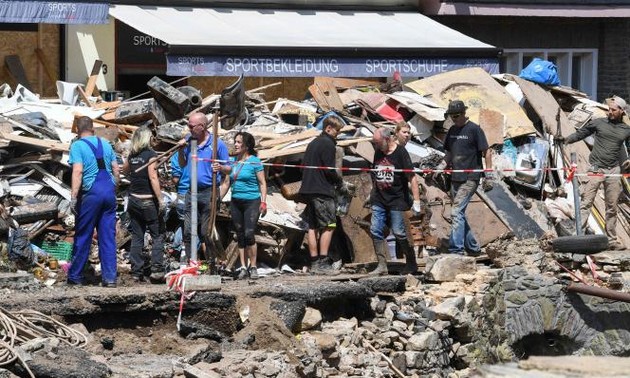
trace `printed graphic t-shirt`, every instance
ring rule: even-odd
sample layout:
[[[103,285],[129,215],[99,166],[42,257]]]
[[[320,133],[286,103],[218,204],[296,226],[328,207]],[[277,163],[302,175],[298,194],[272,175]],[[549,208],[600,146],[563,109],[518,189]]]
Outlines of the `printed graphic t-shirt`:
[[[386,155],[378,149],[375,153],[372,168],[378,170],[370,172],[372,175],[373,187],[370,198],[371,203],[379,205],[384,208],[390,210],[405,211],[410,209],[409,181],[408,177],[408,173],[390,171],[394,169],[413,169],[411,158],[405,148],[401,146],[398,146],[390,155]]]

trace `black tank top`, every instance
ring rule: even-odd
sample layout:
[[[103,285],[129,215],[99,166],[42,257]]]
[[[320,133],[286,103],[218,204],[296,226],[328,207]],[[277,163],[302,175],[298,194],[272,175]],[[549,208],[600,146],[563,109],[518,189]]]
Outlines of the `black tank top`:
[[[154,196],[154,193],[151,187],[148,171],[148,166],[137,172],[134,171],[148,162],[149,160],[157,155],[155,151],[146,149],[142,151],[138,154],[133,156],[129,156],[130,176],[130,180],[131,184],[130,189],[130,193],[134,194],[143,195],[149,194]]]

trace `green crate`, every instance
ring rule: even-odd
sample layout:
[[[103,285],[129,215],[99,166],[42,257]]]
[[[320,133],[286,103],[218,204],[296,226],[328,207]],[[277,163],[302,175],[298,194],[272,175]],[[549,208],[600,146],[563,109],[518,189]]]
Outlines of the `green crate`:
[[[58,260],[70,261],[72,256],[73,244],[68,242],[63,241],[51,242],[44,241],[42,244],[41,249],[50,255],[54,256]]]

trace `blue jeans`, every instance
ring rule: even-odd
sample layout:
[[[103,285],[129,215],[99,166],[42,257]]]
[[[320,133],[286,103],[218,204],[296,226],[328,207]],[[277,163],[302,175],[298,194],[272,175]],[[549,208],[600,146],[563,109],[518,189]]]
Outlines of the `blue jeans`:
[[[451,194],[453,203],[451,212],[452,226],[449,242],[449,253],[463,254],[466,250],[473,253],[478,253],[481,249],[479,244],[475,238],[473,233],[466,218],[466,209],[472,197],[475,193],[478,186],[478,180],[470,180],[463,182],[452,182],[451,189]]]
[[[371,225],[370,230],[373,240],[385,240],[387,236],[384,232],[385,227],[389,226],[397,240],[403,239],[407,238],[404,220],[404,211],[388,210],[378,205],[372,204],[372,210]]]

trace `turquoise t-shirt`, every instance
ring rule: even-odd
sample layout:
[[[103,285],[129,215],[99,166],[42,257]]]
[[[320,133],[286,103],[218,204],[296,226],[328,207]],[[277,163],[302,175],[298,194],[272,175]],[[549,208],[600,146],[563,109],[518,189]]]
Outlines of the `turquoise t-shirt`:
[[[94,183],[98,172],[98,167],[96,158],[89,146],[85,143],[77,140],[71,144],[69,155],[69,164],[79,163],[83,164],[82,191],[89,191]],[[112,161],[116,161],[116,157],[112,147],[108,141],[101,138],[103,153],[103,158],[107,172],[109,173],[113,183],[115,184],[115,180],[112,171]],[[98,148],[98,137],[93,136],[81,138],[85,140],[96,148]]]
[[[256,174],[264,169],[260,159],[255,156],[251,156],[244,162],[235,162],[230,173],[230,178],[233,185],[231,197],[242,200],[253,200],[261,198],[258,180]]]

